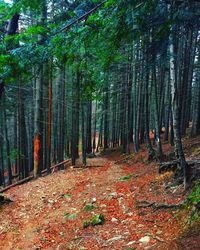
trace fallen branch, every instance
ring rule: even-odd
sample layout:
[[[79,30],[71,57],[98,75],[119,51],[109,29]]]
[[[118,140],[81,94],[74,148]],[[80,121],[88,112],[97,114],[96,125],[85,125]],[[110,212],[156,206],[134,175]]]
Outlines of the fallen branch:
[[[70,162],[70,159],[66,160],[55,165],[50,168],[51,171],[52,169],[52,173],[54,173],[56,168],[60,166]],[[41,173],[43,174],[47,172],[47,169],[44,170],[43,169]]]
[[[34,176],[32,175],[28,177],[17,182],[10,185],[6,187],[1,190],[0,189],[0,193],[2,193],[10,189],[11,188],[15,187],[15,186],[23,184],[30,181],[30,180],[34,179]],[[52,173],[56,170],[54,169],[59,166],[67,163],[71,161],[69,160],[70,159],[66,160],[51,167],[50,170],[53,170]],[[47,169],[44,170],[43,171],[42,169],[41,174],[45,174],[47,171]]]
[[[2,193],[10,189],[11,188],[16,186],[19,185],[23,184],[33,179],[34,178],[33,174],[32,176],[30,176],[17,182],[10,185],[6,187],[1,190],[0,189],[0,193]]]

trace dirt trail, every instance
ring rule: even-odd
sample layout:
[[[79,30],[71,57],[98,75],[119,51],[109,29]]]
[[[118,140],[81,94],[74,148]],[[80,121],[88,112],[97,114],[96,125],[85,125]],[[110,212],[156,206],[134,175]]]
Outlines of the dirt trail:
[[[115,164],[120,158],[119,153],[114,153],[109,156],[99,157],[89,160],[90,167],[83,169],[67,169],[14,188],[5,193],[13,202],[0,208],[0,249],[4,250],[19,249],[27,250],[46,249],[50,250],[79,249],[89,249],[93,250],[100,249],[125,249],[174,249],[172,250],[181,249],[175,239],[183,232],[185,221],[181,220],[181,215],[172,210],[159,210],[153,211],[152,208],[147,208],[137,209],[137,201],[147,200],[170,204],[179,204],[185,197],[180,194],[180,190],[166,190],[163,184],[169,176],[165,175],[161,176],[157,174],[157,168],[155,163],[146,164],[142,157],[133,160],[131,164]],[[83,221],[91,218],[94,213],[104,215],[106,220],[104,225],[97,226],[93,227],[83,228]],[[85,205],[92,202],[95,207],[93,210],[88,212],[83,210]]]

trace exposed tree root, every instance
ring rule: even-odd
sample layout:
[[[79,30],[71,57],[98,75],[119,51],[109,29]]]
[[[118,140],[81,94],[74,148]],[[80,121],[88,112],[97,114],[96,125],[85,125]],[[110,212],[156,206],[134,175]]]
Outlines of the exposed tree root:
[[[169,204],[161,203],[151,202],[145,201],[136,202],[139,203],[135,206],[138,208],[144,208],[153,207],[154,210],[163,209],[177,209],[182,207],[184,203],[185,202],[183,202],[179,204]]]
[[[161,163],[159,166],[159,173],[162,173],[166,171],[176,170],[178,166],[180,163],[180,161],[178,160],[173,160],[175,161]],[[192,161],[187,161],[187,164],[191,167],[196,167],[200,165],[200,160],[190,160]]]
[[[126,156],[122,158],[115,162],[113,163],[116,164],[121,164],[126,163],[126,161],[131,159],[133,157],[130,155],[126,155]]]

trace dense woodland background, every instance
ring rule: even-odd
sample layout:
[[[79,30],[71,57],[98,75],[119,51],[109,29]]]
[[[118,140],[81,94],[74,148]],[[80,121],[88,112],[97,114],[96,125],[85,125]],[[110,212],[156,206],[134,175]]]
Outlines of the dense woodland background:
[[[200,134],[200,45],[199,41],[200,19],[200,6],[199,1],[170,0],[115,0],[102,1],[92,0],[81,1],[53,0],[16,0],[11,5],[1,0],[0,5],[0,185],[8,185],[12,183],[13,178],[23,179],[34,173],[35,177],[40,176],[44,169],[50,174],[52,164],[60,163],[69,158],[75,166],[77,158],[81,157],[84,165],[87,157],[101,150],[121,146],[124,152],[130,154],[132,149],[136,154],[140,149],[140,145],[146,142],[148,159],[166,160],[161,146],[165,142],[175,146],[175,155],[184,174],[184,183],[186,188],[190,181],[190,168],[185,159],[181,139],[187,132],[187,128],[191,127],[189,136],[195,136]]]

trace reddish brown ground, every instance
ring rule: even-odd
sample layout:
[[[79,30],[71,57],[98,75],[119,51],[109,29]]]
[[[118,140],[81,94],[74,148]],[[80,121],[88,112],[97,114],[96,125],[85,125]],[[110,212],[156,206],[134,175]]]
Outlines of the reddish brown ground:
[[[182,212],[178,212],[171,209],[160,209],[155,211],[151,208],[142,208],[138,209],[136,205],[138,201],[155,201],[159,203],[172,204],[178,204],[185,199],[182,186],[166,189],[165,186],[171,179],[171,173],[159,175],[158,168],[156,163],[147,163],[145,160],[145,150],[141,150],[140,154],[134,157],[128,162],[122,162],[123,156],[118,152],[110,152],[109,154],[89,160],[90,167],[82,169],[69,169],[55,173],[20,186],[11,189],[5,193],[13,202],[0,208],[0,249],[4,250],[19,249],[24,250],[41,249],[56,250],[73,249],[82,250],[86,249],[90,250],[105,249],[111,250],[156,249],[170,250],[183,249],[200,249],[200,235],[197,226],[195,237],[186,232],[188,226],[187,221],[187,216]],[[97,226],[93,227],[83,228],[83,221],[91,218],[93,213],[104,215],[106,220],[104,225]],[[93,198],[97,199],[94,204],[96,208],[89,212],[82,211],[85,204],[92,202]],[[138,241],[145,236],[149,236],[150,240],[146,245]],[[65,213],[76,214],[76,218],[70,220],[65,217]],[[119,179],[129,174],[133,174],[132,179],[125,181]],[[181,238],[182,234],[186,237]]]

